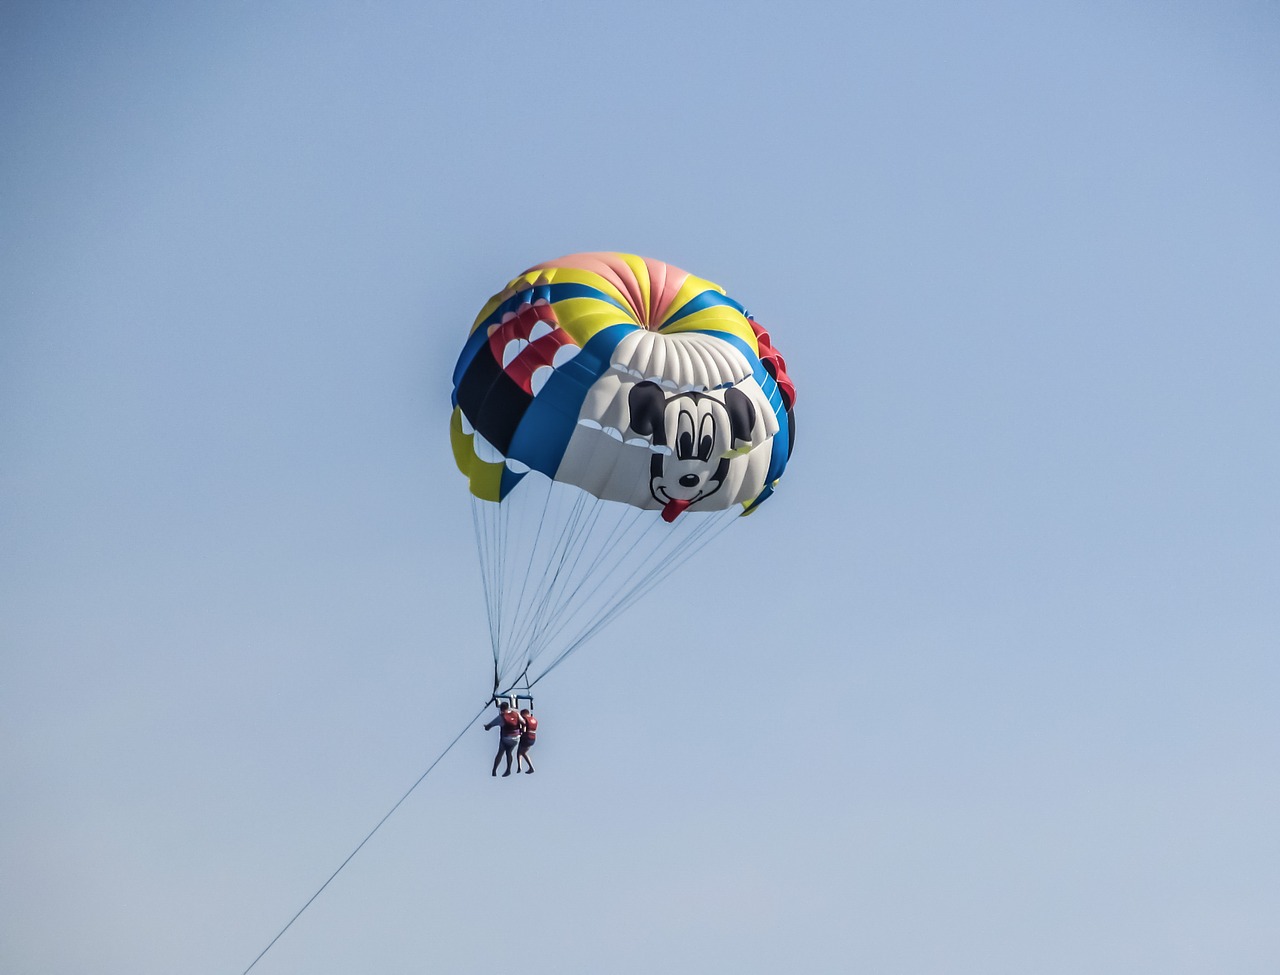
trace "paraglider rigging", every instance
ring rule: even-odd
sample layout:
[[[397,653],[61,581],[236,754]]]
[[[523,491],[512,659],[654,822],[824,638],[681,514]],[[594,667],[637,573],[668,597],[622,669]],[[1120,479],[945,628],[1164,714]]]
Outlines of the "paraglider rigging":
[[[484,583],[493,665],[493,693],[496,699],[517,688],[530,689],[659,583],[673,564],[687,559],[729,526],[739,516],[733,511],[716,512],[668,526],[658,522],[654,513],[599,499],[540,478],[517,489],[518,494],[499,505],[472,499],[472,512]],[[522,522],[529,509],[540,509],[534,529],[521,538],[508,522]]]

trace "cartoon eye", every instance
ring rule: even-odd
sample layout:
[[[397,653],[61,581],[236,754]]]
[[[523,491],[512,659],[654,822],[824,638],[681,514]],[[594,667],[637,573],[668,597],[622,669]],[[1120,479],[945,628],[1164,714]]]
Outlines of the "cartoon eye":
[[[686,411],[682,410],[678,413],[676,444],[676,458],[683,460],[694,459],[694,420],[692,415]]]
[[[699,446],[698,459],[705,462],[711,459],[716,427],[714,415],[707,414],[702,417],[699,432]]]

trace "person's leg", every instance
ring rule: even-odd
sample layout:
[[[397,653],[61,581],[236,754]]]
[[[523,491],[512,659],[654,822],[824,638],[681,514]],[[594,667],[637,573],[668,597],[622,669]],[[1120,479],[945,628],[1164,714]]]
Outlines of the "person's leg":
[[[497,770],[504,752],[501,738],[500,738],[497,752],[494,759],[491,775],[496,777],[497,773]]]
[[[509,776],[512,770],[512,756],[515,749],[515,741],[505,743],[506,768],[503,774],[503,778]]]
[[[535,770],[529,753],[534,743],[532,742],[522,746],[522,752],[524,760],[527,765],[527,773],[532,774]]]

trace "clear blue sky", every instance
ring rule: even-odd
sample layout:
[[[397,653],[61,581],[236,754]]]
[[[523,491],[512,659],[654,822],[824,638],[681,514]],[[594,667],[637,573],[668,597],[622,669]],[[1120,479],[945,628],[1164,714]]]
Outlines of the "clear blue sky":
[[[8,975],[239,974],[473,713],[489,691],[487,634],[465,491],[449,455],[446,427],[451,364],[479,304],[521,268],[571,251],[614,248],[662,258],[722,284],[770,326],[799,386],[797,454],[776,497],[688,572],[700,591],[669,584],[543,684],[539,775],[491,780],[491,736],[474,729],[261,963],[254,973],[487,972],[509,961],[529,975],[828,972],[922,975],[1271,975],[1280,968],[1280,126],[1280,6],[1225,2],[781,3],[6,3],[0,15],[0,965]]]

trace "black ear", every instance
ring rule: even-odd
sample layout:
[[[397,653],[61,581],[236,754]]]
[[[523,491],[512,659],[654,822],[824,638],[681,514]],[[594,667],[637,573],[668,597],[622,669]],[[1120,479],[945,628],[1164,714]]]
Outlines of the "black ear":
[[[730,420],[732,433],[735,440],[749,441],[755,422],[755,408],[749,396],[735,387],[729,387],[725,392],[725,404]]]
[[[667,399],[660,386],[650,381],[646,380],[633,385],[628,397],[631,429],[643,436],[652,436],[655,445],[666,446],[664,412]]]

